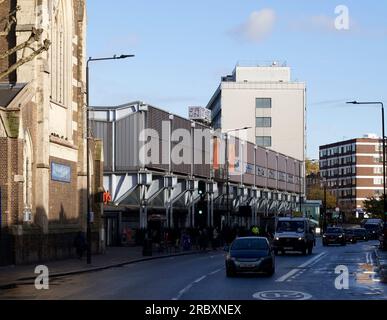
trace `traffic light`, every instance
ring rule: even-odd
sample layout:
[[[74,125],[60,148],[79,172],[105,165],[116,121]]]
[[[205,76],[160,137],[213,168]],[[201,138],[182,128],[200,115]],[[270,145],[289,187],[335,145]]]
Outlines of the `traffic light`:
[[[201,200],[204,200],[205,199],[206,189],[206,182],[204,181],[199,181],[198,186],[198,192],[201,198]]]
[[[205,211],[205,202],[203,201],[199,201],[197,209],[198,209],[197,211],[199,215],[203,215]]]

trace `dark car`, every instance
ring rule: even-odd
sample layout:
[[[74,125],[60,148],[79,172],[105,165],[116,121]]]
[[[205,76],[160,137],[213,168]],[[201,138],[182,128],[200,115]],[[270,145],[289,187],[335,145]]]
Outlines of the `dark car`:
[[[238,238],[232,243],[230,247],[226,247],[227,254],[225,263],[226,267],[226,273],[227,277],[232,277],[239,273],[264,273],[271,277],[275,272],[275,256],[273,251],[267,238],[259,237],[244,237],[242,238]]]
[[[380,241],[380,249],[385,251],[386,249],[387,251],[387,223],[384,223],[384,228],[382,234],[381,234],[379,239]]]
[[[364,228],[358,228],[354,229],[355,236],[357,241],[368,241],[369,239],[367,230]]]
[[[347,244],[348,243],[353,243],[353,244],[357,243],[357,241],[354,231],[354,229],[344,229],[345,236]]]
[[[369,239],[374,240],[378,240],[383,231],[383,227],[379,224],[375,223],[365,223],[363,228],[367,230]]]
[[[339,244],[343,246],[345,246],[347,242],[346,241],[346,236],[343,228],[336,227],[332,227],[327,229],[323,236],[323,246],[327,246],[331,244]]]

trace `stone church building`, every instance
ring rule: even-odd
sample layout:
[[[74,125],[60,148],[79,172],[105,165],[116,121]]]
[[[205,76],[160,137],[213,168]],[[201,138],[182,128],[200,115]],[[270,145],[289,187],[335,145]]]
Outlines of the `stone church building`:
[[[0,73],[26,58],[39,48],[44,40],[49,40],[50,47],[30,61],[22,64],[0,81],[0,219],[1,225],[0,264],[16,264],[70,257],[74,254],[73,242],[76,234],[86,228],[87,187],[86,161],[87,157],[86,142],[86,11],[85,0],[0,0],[0,55]],[[102,236],[100,213],[101,206],[97,201],[96,194],[102,191],[102,145],[100,141],[91,140],[89,153],[91,176],[92,209],[95,217],[93,224],[93,251],[101,250]],[[1,54],[27,42],[27,46],[5,57]],[[41,38],[29,41],[32,33],[38,33]]]

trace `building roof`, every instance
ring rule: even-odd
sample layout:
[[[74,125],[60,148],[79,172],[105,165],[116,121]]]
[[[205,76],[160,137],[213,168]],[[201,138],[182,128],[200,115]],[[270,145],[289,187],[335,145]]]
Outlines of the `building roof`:
[[[2,107],[6,108],[13,100],[22,90],[26,85],[27,84],[16,84],[4,83],[0,83],[0,107]]]

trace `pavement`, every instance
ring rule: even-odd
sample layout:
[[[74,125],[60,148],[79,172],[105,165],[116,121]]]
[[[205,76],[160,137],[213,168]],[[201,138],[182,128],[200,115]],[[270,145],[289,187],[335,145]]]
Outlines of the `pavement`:
[[[33,284],[22,284],[6,290],[0,290],[0,299],[87,300],[93,299],[112,300],[206,300],[211,301],[236,300],[387,300],[387,285],[382,283],[377,271],[379,260],[378,241],[361,242],[343,247],[339,246],[322,247],[320,238],[312,256],[303,256],[298,253],[276,256],[276,274],[272,277],[243,275],[233,278],[227,278],[225,274],[223,251],[214,251],[192,255],[170,257],[153,261],[144,261],[125,265],[96,272],[77,274],[51,279],[48,290],[37,290]]]
[[[92,256],[92,263],[88,265],[85,257],[81,260],[76,258],[42,263],[38,263],[48,267],[50,278],[55,278],[84,273],[95,272],[111,268],[118,267],[129,264],[158,259],[202,253],[197,250],[184,251],[179,249],[170,248],[165,252],[161,253],[154,249],[152,255],[144,257],[142,253],[142,247],[135,246],[133,247],[123,247],[107,248],[105,254],[95,255]],[[24,265],[0,267],[0,289],[13,288],[20,284],[33,280],[38,276],[35,273],[35,269],[38,265],[32,264],[30,265]]]
[[[377,264],[379,274],[382,282],[387,283],[387,251],[383,251],[379,249],[376,254]]]

